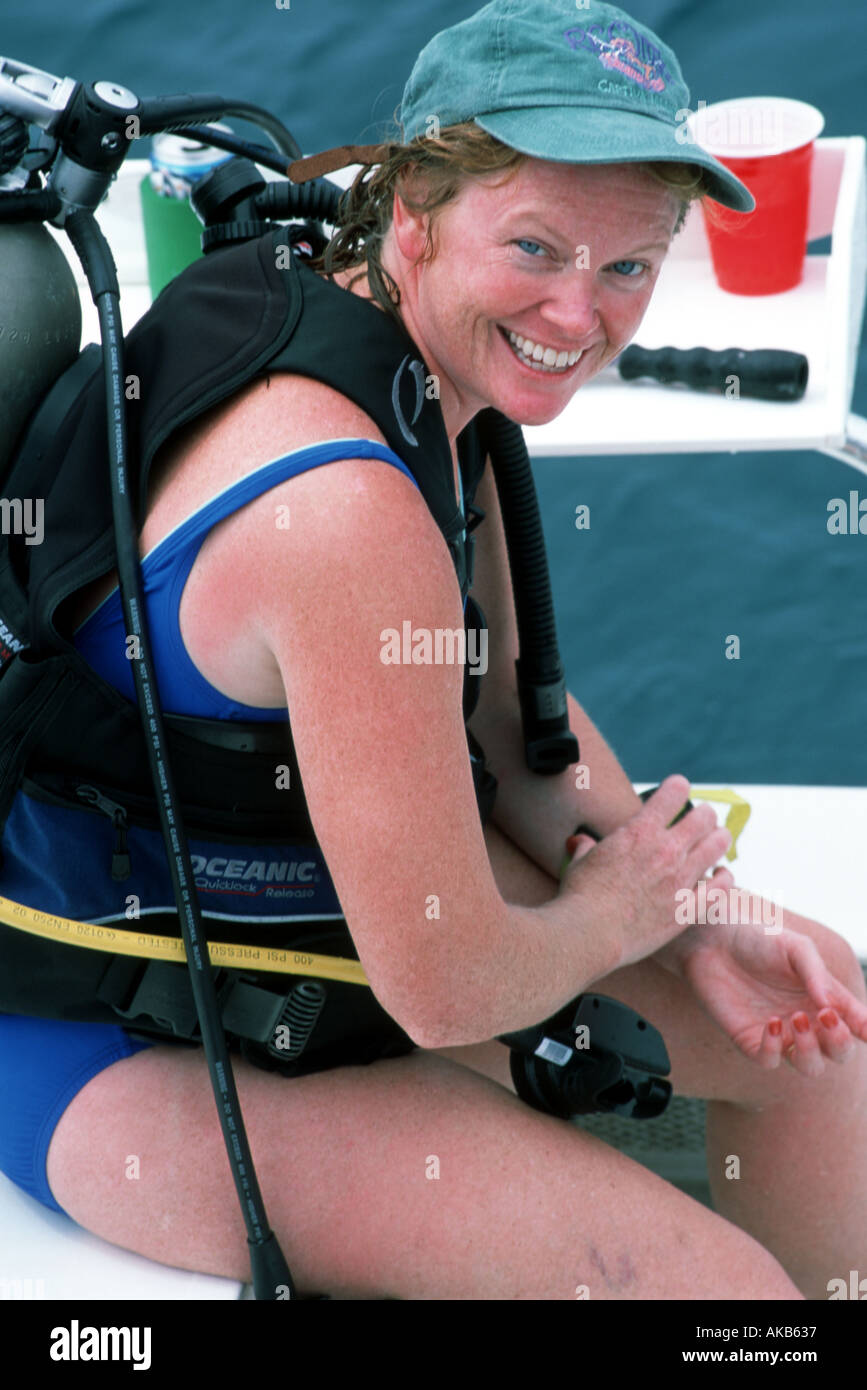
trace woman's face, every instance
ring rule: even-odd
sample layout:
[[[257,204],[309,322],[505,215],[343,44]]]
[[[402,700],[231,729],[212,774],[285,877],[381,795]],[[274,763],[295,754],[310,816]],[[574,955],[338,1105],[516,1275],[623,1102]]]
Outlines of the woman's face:
[[[495,188],[500,174],[472,182],[436,218],[433,234],[435,256],[429,264],[415,264],[424,247],[426,216],[411,214],[397,198],[394,219],[384,247],[383,263],[400,284],[402,316],[430,371],[439,377],[440,399],[450,439],[455,437],[479,409],[492,405],[519,423],[536,426],[557,417],[580,386],[597,373],[627,345],[639,328],[672,236],[680,201],[645,171],[629,165],[575,166],[531,159],[510,182]],[[539,357],[539,349],[581,356],[563,368],[561,358],[546,370],[528,364],[508,339],[508,333],[521,336],[524,348]]]

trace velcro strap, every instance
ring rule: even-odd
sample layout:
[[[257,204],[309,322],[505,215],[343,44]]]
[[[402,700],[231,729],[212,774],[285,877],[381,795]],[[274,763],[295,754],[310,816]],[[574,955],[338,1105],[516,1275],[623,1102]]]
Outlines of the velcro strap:
[[[296,184],[305,182],[354,163],[369,165],[381,163],[387,147],[383,145],[357,145],[352,144],[336,147],[318,154],[304,157],[289,164],[286,171],[291,181]]]

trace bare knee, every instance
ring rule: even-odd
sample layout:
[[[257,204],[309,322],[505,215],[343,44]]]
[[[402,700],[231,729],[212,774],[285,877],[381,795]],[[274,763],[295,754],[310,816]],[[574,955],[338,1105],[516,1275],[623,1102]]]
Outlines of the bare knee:
[[[238,1064],[239,1092],[268,1214],[301,1292],[319,1290],[345,1297],[395,1296],[406,1299],[574,1299],[584,1285],[593,1299],[796,1298],[800,1296],[769,1254],[748,1236],[600,1141],[560,1120],[538,1114],[491,1081],[420,1050],[408,1057],[287,1080]],[[249,1278],[246,1245],[202,1057],[165,1048],[139,1054],[104,1071],[80,1093],[61,1122],[49,1158],[49,1180],[60,1204],[79,1222],[112,1242],[167,1264],[242,1279]],[[123,1166],[131,1154],[139,1154],[141,1179],[131,1183]]]

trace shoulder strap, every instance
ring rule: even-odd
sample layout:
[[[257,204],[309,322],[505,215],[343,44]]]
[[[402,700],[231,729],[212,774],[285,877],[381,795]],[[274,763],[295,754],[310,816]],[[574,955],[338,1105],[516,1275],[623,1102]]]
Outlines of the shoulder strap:
[[[350,293],[317,274],[303,262],[298,262],[295,270],[302,298],[298,329],[267,369],[304,373],[334,388],[364,410],[377,424],[389,446],[410,469],[437,524],[451,550],[464,595],[467,588],[462,538],[466,522],[455,495],[452,457],[440,404],[438,383],[425,364],[414,341],[405,330],[371,301]],[[469,460],[472,447],[468,443],[464,450]]]

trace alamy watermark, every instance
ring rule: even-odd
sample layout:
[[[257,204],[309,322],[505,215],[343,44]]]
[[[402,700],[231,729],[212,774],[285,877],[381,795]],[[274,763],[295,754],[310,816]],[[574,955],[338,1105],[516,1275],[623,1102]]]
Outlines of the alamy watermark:
[[[395,628],[384,628],[380,634],[381,647],[379,660],[386,665],[396,664],[431,665],[453,664],[469,665],[471,675],[483,676],[488,668],[488,632],[486,628],[433,629],[414,628],[410,620],[403,620],[400,632]]]
[[[25,545],[41,544],[44,538],[44,500],[40,498],[5,498],[0,498],[0,532],[5,535],[13,534],[25,536]]]
[[[680,889],[675,892],[676,907],[674,917],[678,925],[762,925],[765,934],[779,934],[784,928],[784,909],[760,895],[741,888],[725,889],[702,879],[696,889]]]
[[[845,1300],[863,1301],[867,1300],[867,1277],[861,1277],[859,1271],[850,1269],[848,1280],[840,1277],[830,1279],[826,1285],[829,1297],[828,1301]]]
[[[151,1365],[151,1327],[131,1327],[81,1326],[77,1319],[73,1319],[68,1327],[61,1325],[52,1329],[49,1356],[54,1361],[130,1361],[134,1370],[148,1370]]]
[[[828,501],[827,506],[828,515],[826,527],[829,534],[867,535],[867,497],[861,498],[857,490],[853,489],[849,491],[848,508],[845,498],[833,498]]]
[[[28,1277],[26,1278],[0,1279],[0,1300],[40,1300],[46,1298],[45,1281],[42,1277],[35,1279]]]
[[[709,107],[706,101],[699,99],[695,113],[689,108],[679,108],[675,114],[675,140],[681,144],[698,144],[712,149],[725,148],[744,150],[777,147],[783,140],[783,115],[780,106],[758,102],[727,106],[724,102],[702,119],[701,113]],[[698,125],[698,135],[693,127]],[[690,122],[692,116],[699,118]]]

